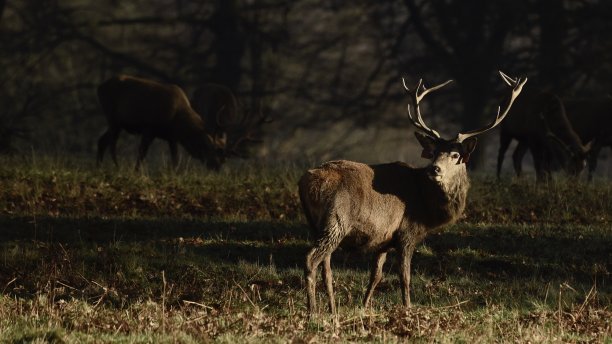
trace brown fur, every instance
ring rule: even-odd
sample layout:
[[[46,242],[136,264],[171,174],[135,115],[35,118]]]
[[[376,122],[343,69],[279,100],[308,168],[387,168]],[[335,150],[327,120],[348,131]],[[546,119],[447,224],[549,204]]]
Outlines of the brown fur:
[[[98,142],[98,163],[102,162],[104,152],[109,146],[113,160],[117,165],[116,152],[116,144],[119,134],[123,130],[133,134],[142,136],[136,167],[138,169],[147,152],[148,147],[155,138],[160,138],[168,142],[174,166],[178,163],[177,144],[181,144],[189,153],[196,158],[207,162],[207,166],[214,169],[218,169],[222,159],[220,152],[223,148],[215,144],[205,129],[204,122],[201,118],[192,108],[184,92],[178,86],[125,75],[121,75],[109,79],[101,84],[98,88],[98,95],[99,101],[106,116],[109,128],[100,138]]]
[[[421,116],[419,105],[424,96],[447,85],[450,81],[426,89],[421,79],[415,88],[410,89],[403,80],[404,87],[410,96],[414,113],[407,109],[411,123],[419,130],[414,133],[423,149],[421,156],[433,160],[426,168],[414,168],[400,162],[376,165],[370,165],[344,160],[327,162],[318,168],[307,171],[298,182],[300,200],[316,241],[306,257],[305,271],[308,307],[310,314],[316,312],[316,277],[318,266],[323,262],[323,278],[326,288],[332,313],[336,312],[331,269],[331,254],[342,244],[354,249],[375,252],[375,257],[364,302],[367,308],[371,300],[375,288],[382,278],[382,270],[388,251],[394,247],[399,251],[400,265],[399,271],[403,303],[406,307],[410,305],[409,285],[412,256],[417,244],[429,233],[455,221],[461,216],[465,206],[469,183],[465,164],[476,147],[477,140],[476,136],[494,128],[503,121],[526,82],[527,78],[512,78],[500,71],[503,80],[512,90],[503,109],[500,107],[494,121],[479,129],[458,133],[454,139],[448,140],[441,138],[437,132],[426,125]]]
[[[410,261],[415,247],[429,232],[457,220],[463,212],[469,185],[465,164],[450,160],[447,152],[439,152],[433,163],[444,167],[448,177],[439,182],[432,179],[430,171],[433,164],[425,168],[414,168],[400,162],[377,165],[369,165],[345,160],[328,162],[315,169],[307,171],[299,181],[299,193],[306,216],[313,232],[315,246],[307,256],[306,271],[309,311],[315,312],[315,282],[317,266],[324,261],[324,279],[328,292],[331,311],[336,312],[331,277],[330,256],[339,245],[367,252],[374,252],[376,256],[368,290],[364,302],[369,304],[375,287],[382,277],[382,266],[389,250],[396,247],[400,253],[400,275],[404,303],[409,306]]]

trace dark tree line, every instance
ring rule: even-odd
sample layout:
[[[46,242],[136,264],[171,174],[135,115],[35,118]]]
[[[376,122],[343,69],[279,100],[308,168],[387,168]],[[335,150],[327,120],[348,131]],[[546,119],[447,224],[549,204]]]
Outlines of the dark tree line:
[[[94,144],[90,137],[98,135],[104,126],[94,91],[100,82],[117,73],[126,73],[179,84],[189,93],[203,83],[214,82],[226,85],[236,93],[245,108],[252,109],[260,105],[276,120],[269,127],[270,142],[289,142],[295,151],[303,151],[308,142],[292,142],[297,129],[325,130],[334,123],[345,122],[346,135],[337,135],[337,142],[323,142],[321,149],[337,149],[353,128],[384,127],[409,127],[405,114],[406,97],[401,82],[402,75],[414,84],[422,76],[429,85],[453,78],[457,83],[427,103],[427,120],[439,127],[477,127],[492,115],[501,86],[496,75],[497,70],[528,76],[531,84],[562,95],[608,94],[612,80],[611,5],[607,1],[505,0],[400,0],[383,2],[366,0],[351,2],[308,0],[225,0],[191,1],[181,0],[120,2],[111,0],[72,2],[23,0],[4,0],[0,5],[0,152],[20,146],[44,147],[51,143],[59,149],[77,152],[91,152]]]

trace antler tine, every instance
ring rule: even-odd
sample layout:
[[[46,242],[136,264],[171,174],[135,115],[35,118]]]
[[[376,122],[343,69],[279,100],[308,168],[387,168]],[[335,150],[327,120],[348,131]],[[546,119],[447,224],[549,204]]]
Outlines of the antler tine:
[[[505,83],[512,88],[512,92],[509,101],[502,113],[502,106],[498,106],[497,114],[495,118],[491,123],[486,126],[482,128],[458,134],[455,140],[458,142],[461,142],[468,138],[478,135],[494,128],[502,122],[507,115],[515,100],[521,92],[524,85],[528,79],[526,78],[512,78],[503,73],[504,72],[499,71],[500,74]]]
[[[504,73],[500,70],[498,71],[504,81],[508,86],[513,87],[515,86],[517,82],[517,78],[513,78]]]
[[[423,85],[422,84],[423,91],[419,97],[419,101],[426,95],[431,92],[441,88],[452,82],[454,80],[447,80],[447,81],[443,83],[436,86],[432,87],[428,89]]]
[[[263,106],[261,102],[259,104],[257,113],[251,112],[245,115],[242,122],[240,127],[243,132],[237,140],[233,144],[231,150],[233,152],[237,152],[241,145],[245,142],[261,142],[262,139],[253,136],[256,135],[256,131],[263,125],[273,122],[273,118],[271,118],[269,114],[263,112]]]
[[[438,132],[428,127],[424,122],[421,115],[420,110],[419,104],[422,99],[429,93],[443,87],[453,80],[449,80],[441,84],[428,89],[423,85],[423,81],[421,78],[416,86],[412,92],[406,84],[405,78],[402,78],[402,80],[404,87],[411,97],[412,103],[415,109],[416,115],[416,121],[412,114],[410,107],[410,102],[407,106],[407,110],[409,118],[413,125],[427,134],[431,136],[437,138],[441,138]],[[423,90],[419,95],[419,92],[421,89]]]
[[[425,125],[422,119],[418,105],[422,97],[419,97],[418,92],[422,85],[422,79],[420,79],[417,85],[412,92],[406,84],[405,78],[402,78],[403,85],[406,90],[412,98],[412,103],[415,107],[417,115],[417,119],[415,120],[410,109],[410,101],[407,105],[407,112],[410,120],[414,126],[423,131],[429,135],[435,137],[440,137],[436,131],[429,128]]]

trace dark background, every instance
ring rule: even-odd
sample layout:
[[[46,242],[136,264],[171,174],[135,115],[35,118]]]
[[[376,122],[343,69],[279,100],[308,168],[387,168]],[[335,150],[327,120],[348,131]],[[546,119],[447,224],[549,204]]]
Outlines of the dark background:
[[[0,151],[29,155],[31,151],[91,156],[93,162],[96,141],[106,126],[94,92],[99,82],[121,72],[179,84],[190,95],[197,86],[209,81],[225,84],[235,91],[245,108],[255,108],[261,100],[264,111],[276,119],[266,127],[266,142],[255,151],[260,158],[315,160],[344,157],[373,162],[399,159],[413,161],[419,156],[405,111],[407,100],[401,81],[402,75],[414,84],[421,76],[429,86],[453,78],[456,83],[428,98],[423,109],[426,121],[448,138],[461,128],[472,129],[490,120],[505,90],[496,70],[501,69],[510,75],[529,76],[529,84],[565,96],[603,96],[612,92],[612,1],[459,0],[343,1],[331,0],[221,0],[211,1],[177,0],[156,1],[80,0],[68,1],[0,0]],[[480,144],[477,164],[491,158],[498,140],[494,132]],[[136,140],[124,134],[120,144],[125,159]]]

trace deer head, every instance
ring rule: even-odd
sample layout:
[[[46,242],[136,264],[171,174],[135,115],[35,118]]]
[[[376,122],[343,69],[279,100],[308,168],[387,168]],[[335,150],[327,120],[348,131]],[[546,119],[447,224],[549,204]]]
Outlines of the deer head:
[[[567,116],[565,109],[565,105],[561,99],[557,97],[558,103],[558,107],[550,111],[547,116],[540,112],[540,119],[544,127],[545,132],[545,139],[547,144],[551,151],[560,154],[564,163],[565,169],[570,176],[578,177],[587,164],[587,159],[591,151],[592,141],[586,144],[582,144],[580,137],[573,127]],[[556,115],[558,122],[559,132],[564,135],[562,140],[558,135],[554,133],[547,118],[553,110]]]
[[[260,104],[257,112],[253,111],[246,111],[243,116],[240,122],[232,127],[228,130],[231,134],[230,138],[228,138],[228,154],[233,156],[242,157],[247,157],[247,149],[249,144],[262,142],[261,133],[263,125],[272,122],[272,120],[268,115],[263,113],[261,103]]]
[[[407,110],[410,121],[419,131],[414,132],[423,149],[421,157],[432,160],[428,173],[431,179],[440,182],[447,178],[451,178],[460,171],[465,171],[465,166],[476,146],[477,140],[476,136],[492,129],[501,123],[508,113],[517,96],[521,93],[523,85],[527,82],[527,78],[512,78],[500,71],[499,72],[503,80],[512,90],[510,96],[503,108],[499,106],[495,119],[490,123],[482,128],[457,134],[453,139],[443,139],[438,132],[428,127],[423,121],[419,106],[420,101],[428,94],[449,84],[452,79],[428,89],[423,85],[422,78],[412,90],[407,86],[403,78],[404,86],[411,98],[411,102],[407,105]],[[414,109],[414,116],[411,110],[411,104]]]
[[[570,176],[578,177],[587,165],[587,159],[592,147],[593,141],[583,145],[577,138],[578,144],[570,145],[553,133],[545,117],[541,113],[540,116],[546,132],[545,138],[551,151],[555,153],[559,153],[562,157],[562,159],[565,163],[564,168]]]

